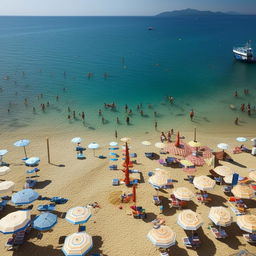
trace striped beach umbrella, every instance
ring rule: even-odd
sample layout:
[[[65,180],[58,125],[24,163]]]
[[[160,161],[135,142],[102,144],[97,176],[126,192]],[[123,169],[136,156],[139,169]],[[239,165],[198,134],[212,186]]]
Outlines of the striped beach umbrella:
[[[238,137],[235,139],[239,142],[246,142],[247,140],[247,138],[243,137]]]
[[[86,254],[92,249],[93,245],[92,237],[88,234],[85,232],[77,232],[79,233],[74,233],[66,237],[64,244],[62,248],[63,253],[67,256],[82,256]]]
[[[219,207],[211,207],[208,217],[212,220],[215,225],[224,227],[229,226],[231,225],[232,221],[232,217],[230,211],[226,208],[221,206]]]
[[[201,216],[195,212],[194,212],[191,210],[183,210],[179,215],[178,213],[178,218],[177,223],[185,230],[192,230],[192,231],[196,230],[203,225],[203,222]]]
[[[254,181],[256,181],[256,170],[253,170],[249,172],[249,178],[253,180]]]
[[[4,234],[12,234],[26,229],[30,224],[31,214],[30,216],[30,211],[26,211],[22,210],[24,211],[16,211],[9,214],[4,217],[0,220],[0,232]]]
[[[33,228],[36,229],[40,231],[45,231],[49,230],[54,226],[57,224],[57,216],[54,214],[47,212],[36,217],[33,222]]]
[[[186,159],[187,160],[193,163],[194,165],[199,166],[203,166],[205,163],[205,161],[203,157],[196,155],[190,154],[192,155],[187,156]]]
[[[10,172],[11,169],[9,167],[5,166],[1,167],[0,168],[0,176],[6,175],[6,174]]]
[[[149,231],[147,235],[147,237],[156,247],[163,248],[168,248],[176,244],[176,235],[174,231],[173,233],[173,230],[167,226],[160,226],[160,227],[156,229],[154,228]]]
[[[35,191],[31,189],[24,189],[12,195],[12,199],[11,199],[14,204],[19,205],[29,204],[36,200],[39,196],[39,194]]]
[[[179,146],[176,146],[175,143],[168,143],[165,148],[166,151],[171,154],[176,155],[182,156],[185,157],[191,154],[192,152],[191,148],[188,144],[180,142],[179,141]]]
[[[174,195],[177,199],[185,201],[189,201],[192,200],[192,199],[195,195],[194,194],[191,190],[186,187],[180,187],[175,189],[174,188],[173,193]]]
[[[201,175],[203,176],[198,176],[194,178],[193,183],[196,188],[200,190],[205,191],[213,189],[216,183],[215,180],[212,179],[207,176]]]
[[[239,184],[235,186],[234,186],[232,190],[231,191],[236,198],[246,199],[250,199],[254,197],[255,196],[255,192],[254,191],[250,186],[243,184]]]
[[[92,215],[90,209],[86,207],[79,206],[77,207],[76,207],[69,209],[66,215],[65,219],[69,222],[73,224],[81,224],[85,223],[90,219]]]
[[[149,181],[149,185],[150,184],[155,188],[159,189],[165,187],[168,183],[169,176],[167,172],[164,170],[160,169],[156,171],[155,174],[150,177],[148,181]]]
[[[118,143],[117,142],[111,142],[108,144],[112,147],[114,147],[118,146]]]
[[[197,141],[191,141],[187,144],[193,148],[199,148],[201,145],[201,143]]]
[[[242,216],[237,216],[237,224],[239,227],[241,229],[247,232],[251,233],[255,233],[256,231],[256,215],[240,215]]]
[[[230,167],[226,166],[218,166],[214,168],[214,172],[215,172],[221,176],[224,177],[229,176],[234,174],[234,169],[233,171]]]
[[[15,183],[11,181],[4,181],[0,183],[0,194],[5,194],[9,193],[13,191],[15,187]]]

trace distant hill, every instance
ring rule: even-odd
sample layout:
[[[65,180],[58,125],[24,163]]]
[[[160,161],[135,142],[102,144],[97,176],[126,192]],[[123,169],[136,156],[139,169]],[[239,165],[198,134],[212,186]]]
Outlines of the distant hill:
[[[226,13],[222,12],[203,11],[202,11],[194,9],[182,9],[184,10],[179,10],[163,12],[159,14],[155,15],[158,17],[167,17],[184,16],[206,16],[223,15],[239,15],[239,13],[229,12]]]

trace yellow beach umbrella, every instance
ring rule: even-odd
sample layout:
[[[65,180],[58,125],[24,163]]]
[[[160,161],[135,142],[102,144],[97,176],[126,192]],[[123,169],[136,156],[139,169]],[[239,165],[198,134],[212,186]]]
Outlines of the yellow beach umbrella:
[[[243,185],[239,184],[235,186],[234,186],[232,190],[231,191],[235,197],[243,199],[250,199],[255,196],[254,190],[249,186],[247,185]]]
[[[156,144],[155,142],[155,147],[161,149],[165,148],[166,146],[167,145],[161,142],[157,142]]]
[[[243,215],[241,216],[237,216],[237,223],[240,228],[241,229],[250,233],[255,233],[256,231],[256,215]]]
[[[221,176],[225,177],[226,176],[233,175],[234,172],[230,167],[226,166],[218,166],[214,168],[214,171]]]
[[[212,220],[215,225],[225,227],[231,225],[232,221],[232,217],[230,212],[227,208],[220,206],[222,207],[211,207],[208,218],[209,217]]]
[[[250,171],[249,174],[249,178],[253,180],[254,181],[256,181],[256,170],[252,170],[254,171]]]
[[[152,143],[149,141],[142,141],[141,144],[145,146],[150,146]]]
[[[196,148],[196,147],[200,147],[201,145],[201,143],[197,141],[191,141],[187,144],[189,144],[189,146]]]
[[[180,162],[183,166],[188,167],[193,167],[194,165],[191,161],[187,160],[180,160]]]
[[[4,181],[0,183],[0,194],[5,194],[9,193],[13,191],[15,187],[15,183],[11,181]]]
[[[119,140],[125,143],[129,143],[131,140],[131,138],[125,137],[124,137]]]
[[[151,229],[147,235],[148,239],[156,246],[160,248],[168,248],[172,246],[176,243],[176,235],[174,231],[170,228],[167,226],[160,226],[159,228],[155,229],[156,228]]]
[[[202,175],[203,176],[198,176],[194,178],[193,182],[194,186],[200,190],[205,191],[213,189],[216,183],[215,180],[212,179],[206,176]]]
[[[174,197],[175,196],[177,199],[187,201],[193,200],[191,199],[195,196],[194,194],[191,190],[186,187],[180,187],[173,190]]]
[[[195,212],[194,212],[191,210],[183,210],[179,215],[178,213],[178,218],[177,223],[185,230],[196,230],[200,227],[202,226],[203,222],[201,216]]]

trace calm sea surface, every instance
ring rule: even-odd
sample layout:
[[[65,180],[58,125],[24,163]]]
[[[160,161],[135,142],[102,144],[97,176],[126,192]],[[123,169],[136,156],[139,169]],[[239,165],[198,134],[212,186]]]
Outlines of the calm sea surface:
[[[27,127],[40,126],[70,129],[71,126],[79,126],[83,129],[112,130],[118,126],[122,129],[153,129],[155,119],[160,127],[167,128],[180,126],[185,129],[190,124],[189,111],[193,108],[196,114],[195,125],[208,127],[212,126],[233,125],[236,115],[243,121],[243,126],[255,125],[255,113],[250,117],[240,112],[239,107],[241,103],[256,105],[256,66],[235,62],[232,55],[232,47],[242,45],[248,40],[252,40],[256,49],[256,16],[217,16],[215,17],[183,17],[169,18],[143,17],[0,17],[0,88],[0,105],[1,129],[5,131]],[[133,112],[130,126],[126,127],[124,107],[126,102]],[[114,102],[118,105],[115,112],[104,108],[103,104]],[[77,119],[68,121],[68,107],[76,111]],[[145,116],[141,117],[135,106],[142,103]],[[40,105],[49,101],[50,105],[44,114],[40,109]],[[165,98],[168,95],[175,97],[175,104],[171,106]],[[98,114],[100,108],[106,121],[104,126]],[[85,125],[81,121],[78,114],[85,111]],[[250,96],[244,96],[243,88],[249,88]],[[238,89],[239,96],[236,100],[232,94]],[[232,110],[228,107],[233,103],[239,110]],[[116,125],[116,117],[120,117],[121,125]],[[28,98],[28,105],[24,104],[24,98]],[[87,78],[89,71],[93,74],[91,78]],[[151,31],[147,29],[150,25],[155,28]],[[36,113],[32,112],[33,105],[36,109]],[[154,117],[154,110],[159,114]],[[59,100],[55,100],[58,94]]]

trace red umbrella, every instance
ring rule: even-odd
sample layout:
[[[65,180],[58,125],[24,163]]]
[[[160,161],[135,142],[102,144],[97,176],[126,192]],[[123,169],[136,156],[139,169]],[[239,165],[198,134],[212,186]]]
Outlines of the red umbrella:
[[[180,135],[178,131],[176,138],[175,145],[177,147],[181,146],[180,145]]]
[[[174,143],[168,143],[165,149],[168,153],[175,155],[177,155],[185,157],[191,154],[192,153],[191,148],[188,144],[184,143],[181,143],[180,141],[180,146],[178,147],[176,147]]]
[[[136,202],[136,186],[134,183],[133,187],[133,191],[132,196],[133,194],[132,199],[135,204]]]
[[[126,141],[125,150],[125,160],[123,164],[124,167],[128,166],[129,167],[133,167],[132,161],[131,163],[130,161],[129,148],[127,143]]]
[[[129,171],[129,167],[127,167],[129,166],[125,167],[124,173],[125,171],[125,177],[124,181],[126,185],[130,185]]]

